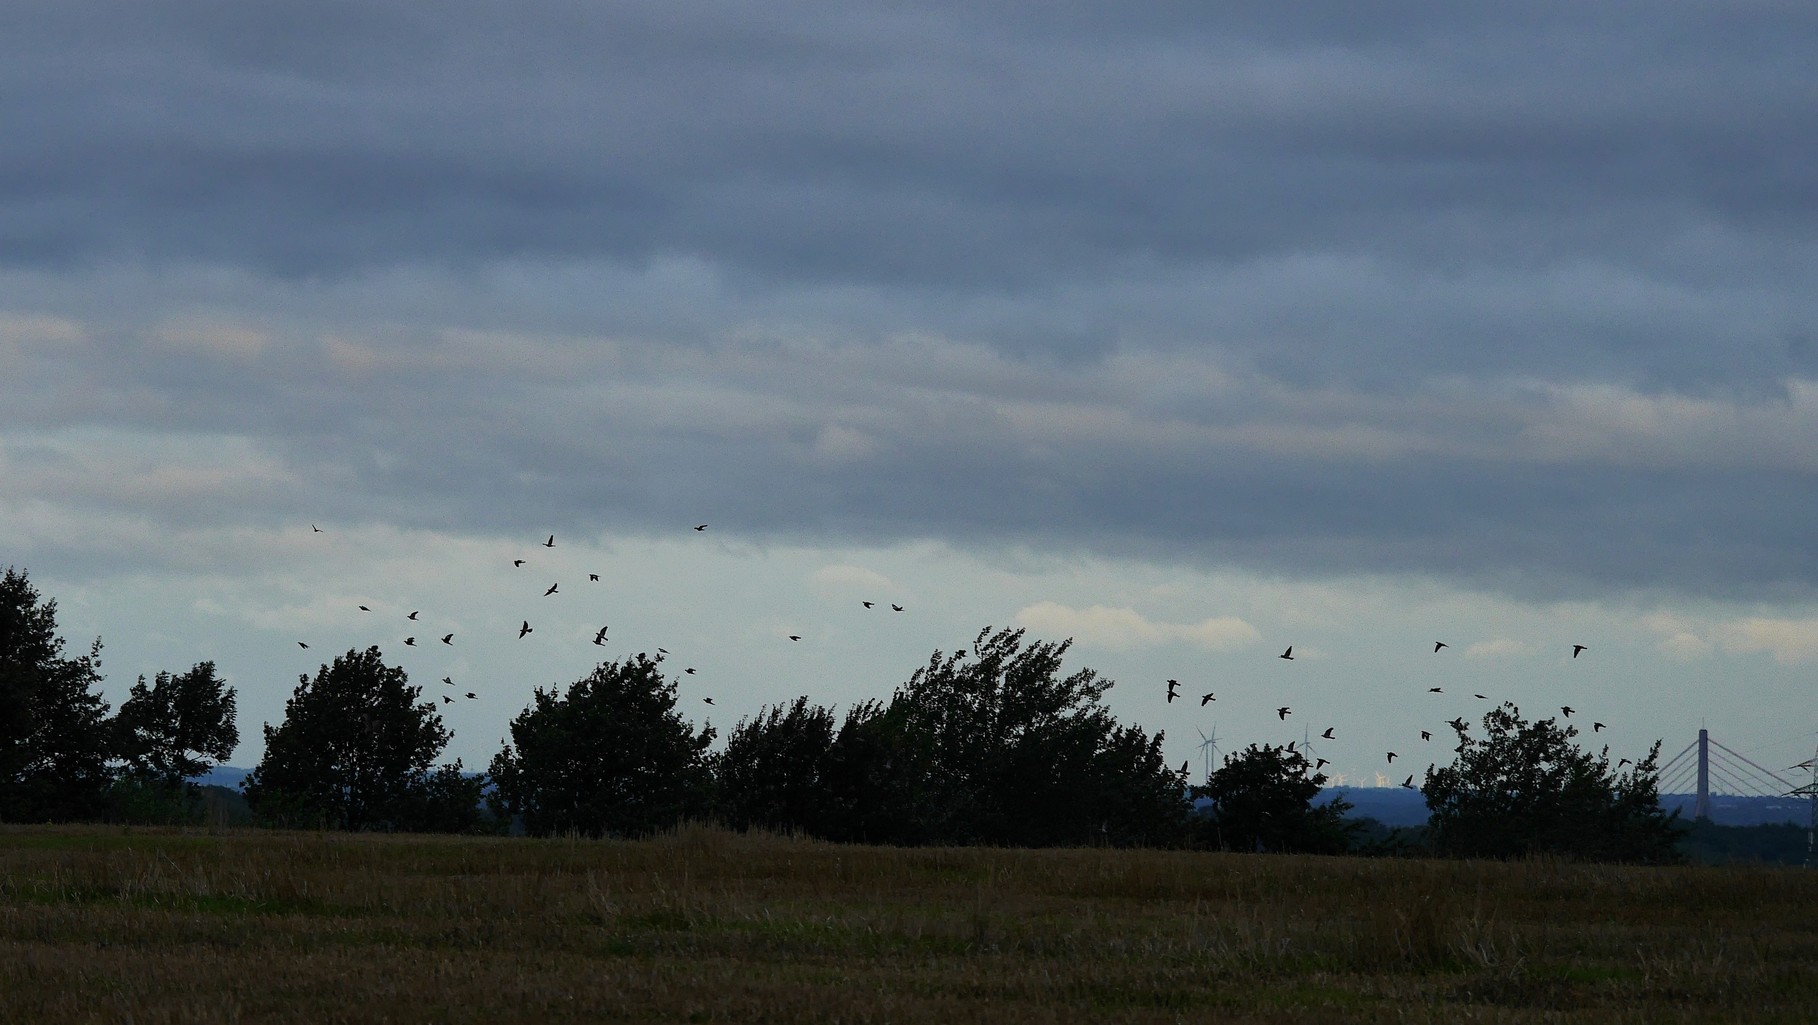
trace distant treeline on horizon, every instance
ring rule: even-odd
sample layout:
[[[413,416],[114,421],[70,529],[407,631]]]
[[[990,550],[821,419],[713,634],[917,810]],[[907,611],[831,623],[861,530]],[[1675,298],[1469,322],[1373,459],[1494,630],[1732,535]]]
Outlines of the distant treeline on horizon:
[[[1423,795],[1394,786],[1380,787],[1337,786],[1323,788],[1315,803],[1323,804],[1340,797],[1352,805],[1346,817],[1354,819],[1371,818],[1389,827],[1412,827],[1426,824],[1428,814]],[[1714,823],[1725,826],[1745,826],[1787,824],[1808,825],[1811,805],[1807,800],[1789,797],[1712,795],[1711,818]],[[189,781],[205,786],[220,786],[236,790],[251,769],[228,765],[219,765]],[[1682,818],[1689,820],[1696,801],[1696,794],[1661,794],[1660,807],[1669,811],[1678,810]]]

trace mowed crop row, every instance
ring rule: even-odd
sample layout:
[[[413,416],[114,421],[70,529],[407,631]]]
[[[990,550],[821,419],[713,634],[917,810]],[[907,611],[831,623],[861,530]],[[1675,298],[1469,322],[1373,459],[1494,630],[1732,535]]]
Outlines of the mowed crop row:
[[[641,842],[66,827],[0,827],[0,1022],[545,1022],[619,1020],[713,1022],[1407,1022],[1809,1022],[1818,1018],[1818,874],[1794,869],[1630,868],[1549,862],[1496,863],[1100,850],[897,849],[845,846],[695,827]]]

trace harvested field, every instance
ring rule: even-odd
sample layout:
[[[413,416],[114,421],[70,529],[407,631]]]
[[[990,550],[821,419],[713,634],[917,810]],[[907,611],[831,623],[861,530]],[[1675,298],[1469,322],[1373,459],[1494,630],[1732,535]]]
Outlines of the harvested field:
[[[0,828],[0,1021],[15,1022],[780,1022],[1535,1022],[1818,1021],[1818,873],[1774,868],[1647,868],[1097,850],[898,849],[844,846],[695,827],[645,842],[16,826]]]

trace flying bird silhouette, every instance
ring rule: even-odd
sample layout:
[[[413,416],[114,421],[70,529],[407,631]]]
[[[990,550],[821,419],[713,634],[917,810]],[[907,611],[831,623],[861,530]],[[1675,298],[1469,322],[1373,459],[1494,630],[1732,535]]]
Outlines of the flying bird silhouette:
[[[597,582],[601,579],[597,573],[589,573],[589,582]]]
[[[1322,739],[1327,739],[1329,740],[1334,739],[1334,733],[1335,727],[1328,727],[1321,735]]]
[[[420,613],[419,611],[414,611],[408,615],[406,619],[413,620],[417,620]]]
[[[703,700],[707,705],[712,705],[715,703],[711,697],[704,697]]]
[[[694,526],[693,529],[697,532],[703,532],[707,529],[708,525],[704,523]]]
[[[874,608],[875,603],[871,601],[862,601],[861,603],[865,609],[870,609]]]
[[[442,695],[441,698],[444,704],[453,704],[453,698],[447,695]]]
[[[1562,713],[1568,718],[1573,714],[1574,710],[1571,706],[1561,706]]]
[[[788,639],[792,641],[799,641],[802,639],[800,635],[788,635]]]
[[[1179,769],[1179,774],[1184,776],[1188,774],[1189,770],[1189,760],[1184,761],[1180,770]]]
[[[450,645],[452,644],[453,633],[452,632],[445,635],[441,638],[442,643]]]
[[[554,536],[553,534],[548,537],[547,541],[543,543],[543,547],[554,548]]]
[[[548,596],[557,592],[559,583],[552,583],[551,587],[544,592],[544,596]]]
[[[1283,720],[1291,713],[1291,708],[1287,706],[1283,706],[1277,709],[1278,717]]]
[[[891,607],[894,612],[904,612],[905,610],[903,606],[892,604]]]
[[[1293,660],[1294,657],[1292,653],[1293,647],[1290,645],[1279,657],[1280,659],[1289,660]]]
[[[1627,758],[1620,758],[1618,764],[1618,769],[1624,765],[1632,764],[1631,760]]]
[[[1387,754],[1387,760],[1390,764],[1397,757],[1397,753],[1390,750]]]
[[[465,693],[465,697],[470,700],[477,699],[477,696],[475,692],[470,691]]]
[[[523,622],[518,635],[521,640],[524,636],[533,631],[527,620]]]
[[[307,643],[299,641],[298,644],[300,648],[306,649],[310,646]]]
[[[597,645],[603,645],[606,638],[608,627],[603,625],[596,633],[592,642]]]
[[[1481,700],[1488,700],[1487,696],[1480,693],[1475,693],[1474,697]]]
[[[360,611],[369,612],[373,611],[367,606],[363,605],[359,605],[358,607]]]
[[[1323,758],[1318,758],[1314,767],[1316,772],[1325,765],[1330,764],[1329,761]]]
[[[1443,688],[1436,686],[1428,689],[1428,693],[1443,693]]]
[[[320,528],[313,524],[312,525],[312,532],[322,532]]]
[[[525,564],[526,560],[522,559],[514,559],[512,563],[514,567],[521,567]]]
[[[1594,721],[1593,724],[1594,732],[1601,732],[1602,729],[1606,728],[1604,723]]]
[[[1407,778],[1401,785],[1404,789],[1414,790],[1415,788],[1412,782],[1412,773]]]
[[[1441,650],[1450,646],[1446,643],[1441,641],[1436,641],[1433,649],[1434,653],[1438,653]]]
[[[441,679],[444,684],[449,686],[453,686],[453,682],[451,677],[447,676]]]
[[[690,667],[689,668],[685,668],[684,672],[689,675],[693,675],[697,672],[694,668]]]
[[[1572,658],[1576,659],[1582,651],[1587,650],[1587,646],[1582,644],[1573,644]]]
[[[1214,692],[1208,692],[1202,696],[1200,703],[1202,707],[1208,703],[1216,700]]]
[[[1171,703],[1177,696],[1178,681],[1174,679],[1170,679],[1166,681],[1166,702]]]
[[[407,637],[404,643],[408,646],[415,646],[415,642],[414,637]]]
[[[1432,735],[1429,731],[1421,730],[1420,734],[1422,741],[1430,741]]]

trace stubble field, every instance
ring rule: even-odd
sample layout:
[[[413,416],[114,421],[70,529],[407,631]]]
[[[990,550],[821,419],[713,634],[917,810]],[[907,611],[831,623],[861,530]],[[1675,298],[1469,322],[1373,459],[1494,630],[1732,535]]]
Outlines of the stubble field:
[[[1682,1022],[1811,1022],[1818,1019],[1818,872],[1767,868],[1645,868],[1086,850],[897,849],[842,846],[696,827],[638,842],[0,826],[0,1022],[940,1022]]]

